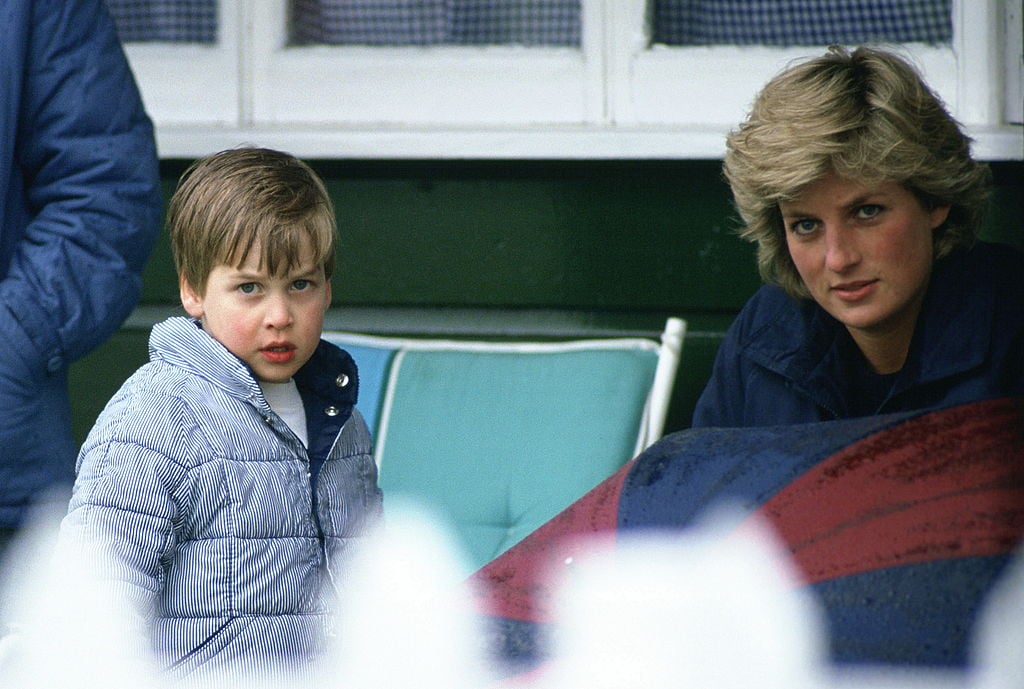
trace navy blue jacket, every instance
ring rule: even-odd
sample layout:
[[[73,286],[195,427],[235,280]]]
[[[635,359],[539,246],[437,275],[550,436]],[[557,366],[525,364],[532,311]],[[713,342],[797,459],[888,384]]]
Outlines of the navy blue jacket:
[[[162,206],[154,134],[103,0],[11,0],[0,2],[0,328],[4,341],[0,357],[0,528],[16,527],[26,506],[56,482],[71,484],[77,447],[73,440],[66,367],[109,337],[133,308],[140,292],[142,269],[159,234]]]
[[[868,413],[883,413],[936,408],[997,397],[1024,394],[1024,255],[1011,247],[980,242],[971,251],[958,251],[936,263],[905,365],[881,405]],[[748,301],[728,331],[719,349],[710,379],[695,408],[692,426],[761,426],[819,421],[863,415],[853,408],[849,362],[853,344],[845,328],[811,300],[795,300],[775,286],[764,286]]]

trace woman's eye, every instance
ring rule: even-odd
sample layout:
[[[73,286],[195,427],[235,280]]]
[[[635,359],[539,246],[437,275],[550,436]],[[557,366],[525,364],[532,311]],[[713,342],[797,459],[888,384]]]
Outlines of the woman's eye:
[[[875,217],[881,213],[882,207],[876,204],[869,204],[859,207],[857,210],[857,216],[862,219],[870,219]]]
[[[803,219],[792,222],[790,226],[792,233],[799,235],[806,235],[811,233],[816,229],[818,225],[816,221],[808,219]]]

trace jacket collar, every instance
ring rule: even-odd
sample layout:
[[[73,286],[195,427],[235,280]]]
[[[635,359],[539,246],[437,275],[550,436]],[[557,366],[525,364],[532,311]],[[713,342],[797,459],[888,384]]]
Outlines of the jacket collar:
[[[979,280],[976,252],[960,250],[936,262],[915,331],[906,363],[897,380],[894,394],[912,385],[939,380],[973,369],[982,363],[989,349],[996,296],[989,281]],[[844,327],[811,300],[800,300],[794,308],[787,308],[767,319],[764,326],[753,331],[744,350],[758,364],[784,377],[828,408],[835,409],[843,395],[839,383],[845,374],[843,350],[850,345],[849,336]]]
[[[197,320],[187,317],[172,317],[154,326],[150,338],[150,357],[155,360],[161,360],[201,377],[230,395],[261,408],[269,408],[262,394],[262,390],[248,366],[203,330]],[[355,404],[358,386],[355,364],[349,354],[322,340],[313,356],[296,374],[295,378],[300,391],[309,392],[327,403],[344,409]]]

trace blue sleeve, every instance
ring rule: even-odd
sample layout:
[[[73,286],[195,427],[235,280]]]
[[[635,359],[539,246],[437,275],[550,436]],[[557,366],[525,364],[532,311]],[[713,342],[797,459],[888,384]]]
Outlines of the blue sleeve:
[[[742,380],[739,339],[740,321],[738,317],[729,328],[717,352],[709,380],[697,401],[692,418],[692,427],[731,427],[742,426],[742,413],[744,384]]]
[[[15,222],[1,228],[7,270],[0,284],[0,305],[10,310],[0,318],[13,318],[33,343],[42,364],[53,371],[88,353],[115,331],[134,306],[141,290],[141,272],[159,234],[162,211],[158,161],[152,127],[103,0],[34,0],[19,8],[27,37],[20,38],[21,53],[6,47],[13,61],[24,61],[14,144],[14,169],[9,171],[7,222],[21,214],[24,230]],[[23,186],[20,202],[16,197],[19,183]]]
[[[767,386],[767,381],[757,373],[749,355],[751,347],[756,344],[760,349],[771,342],[765,340],[765,326],[777,321],[783,312],[779,306],[789,306],[789,298],[774,286],[762,286],[745,304],[728,329],[715,357],[711,375],[695,407],[692,423],[692,427],[739,427],[767,423],[775,414],[769,414],[767,418],[753,417],[749,413],[752,406],[756,408],[767,404],[769,409],[782,400],[774,399],[776,391]],[[752,393],[757,399],[749,399]]]

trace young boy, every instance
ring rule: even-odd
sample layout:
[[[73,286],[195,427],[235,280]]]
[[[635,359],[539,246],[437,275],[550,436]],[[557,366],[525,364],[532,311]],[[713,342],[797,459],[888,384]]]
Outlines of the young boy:
[[[153,652],[175,677],[213,677],[314,667],[330,626],[331,586],[345,543],[364,534],[382,511],[367,427],[354,407],[358,387],[355,365],[347,353],[320,339],[324,313],[330,303],[336,232],[333,208],[322,183],[307,164],[274,150],[247,148],[224,151],[198,161],[184,174],[169,207],[167,223],[179,277],[181,300],[188,317],[173,317],[153,327],[149,361],[128,380],[99,417],[79,455],[74,493],[61,529],[62,545],[75,544],[105,554],[116,593],[144,616]]]

